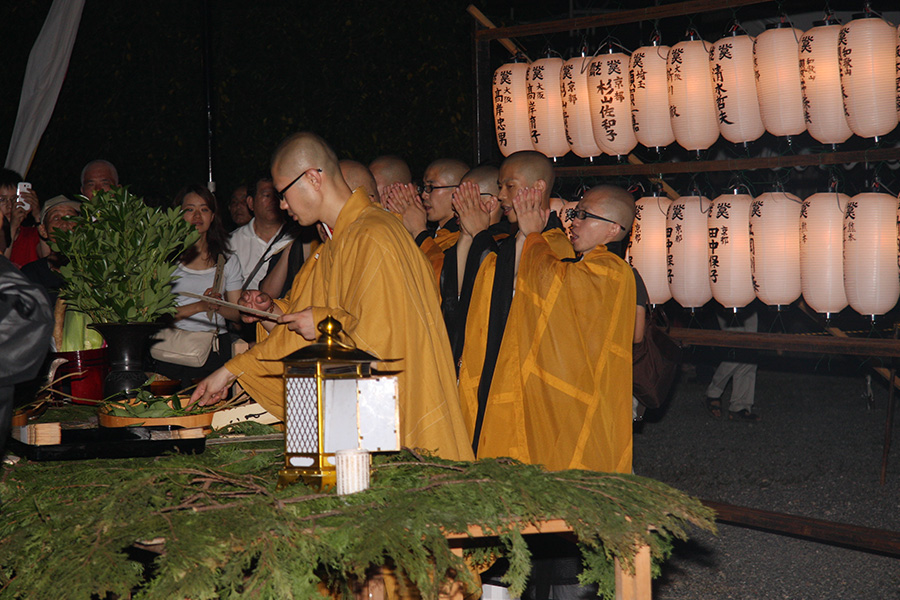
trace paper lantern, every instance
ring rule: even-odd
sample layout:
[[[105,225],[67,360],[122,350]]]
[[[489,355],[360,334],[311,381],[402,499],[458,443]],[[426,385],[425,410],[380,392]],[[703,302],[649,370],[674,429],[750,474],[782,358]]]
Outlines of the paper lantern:
[[[754,46],[754,57],[757,82],[757,89],[762,120],[767,132],[777,136],[787,136],[796,135],[806,130],[799,64],[799,39],[803,31],[789,27],[783,23],[776,23],[768,26],[766,30],[755,39]]]
[[[565,129],[561,96],[558,92],[558,84],[564,61],[557,57],[547,57],[533,62],[528,69],[526,78],[529,116],[529,126],[531,139],[534,149],[550,158],[563,157],[569,150]]]
[[[672,297],[684,308],[695,308],[705,305],[712,297],[708,268],[708,243],[707,212],[711,203],[707,198],[700,196],[682,196],[669,205],[666,223],[667,245],[667,276]]]
[[[844,309],[848,304],[844,287],[843,264],[843,221],[845,209],[850,198],[844,194],[833,192],[815,194],[806,199],[801,206],[800,223],[800,269],[802,294],[807,305],[815,311],[829,316]]]
[[[639,198],[635,204],[635,215],[628,250],[629,262],[640,274],[645,284],[651,304],[663,304],[672,297],[668,281],[666,225],[667,212],[672,200],[658,194]]]
[[[757,297],[767,305],[788,305],[797,299],[801,294],[799,220],[801,205],[800,198],[785,192],[771,192],[763,194],[752,202],[750,218],[751,266]]]
[[[856,18],[842,28],[838,37],[838,47],[841,82],[845,113],[850,129],[858,136],[866,138],[882,136],[893,130],[898,123],[897,100],[897,31],[880,18]]]
[[[637,144],[631,117],[631,99],[628,79],[629,57],[622,53],[610,53],[598,56],[590,63],[588,71],[588,84],[591,91],[590,98],[593,131],[595,140],[606,152],[616,156],[627,155]]]
[[[836,20],[827,20],[814,23],[814,27],[801,36],[799,56],[800,60],[801,86],[803,98],[804,115],[810,135],[819,142],[826,144],[839,144],[847,140],[852,133],[846,120],[841,93],[839,61],[837,51],[837,41],[841,26]]]
[[[672,128],[669,110],[666,71],[666,61],[670,48],[666,46],[644,46],[633,52],[630,61],[629,75],[632,101],[632,123],[636,140],[647,148],[657,148],[669,145],[676,140]]]
[[[519,151],[534,149],[531,140],[530,133],[526,82],[528,67],[525,63],[507,63],[494,72],[492,90],[494,119],[497,142],[502,154],[506,156]]]
[[[753,199],[750,195],[735,192],[720,195],[713,201],[708,217],[709,275],[713,297],[725,308],[737,308],[746,306],[756,298],[751,271],[749,222],[750,210]]]
[[[898,122],[900,122],[900,26],[898,26],[898,38],[896,54],[896,78],[897,102]]]
[[[753,58],[753,42],[748,35],[731,35],[723,38],[712,45],[709,52],[709,64],[716,105],[716,112],[719,130],[723,137],[733,143],[746,143],[757,139],[766,131],[761,118],[756,86]]]
[[[589,97],[587,75],[587,69],[590,59],[583,54],[567,61],[563,66],[560,76],[560,85],[564,119],[567,141],[573,153],[582,158],[598,156],[602,153],[602,149],[596,144],[593,133],[590,101]]]
[[[697,151],[709,148],[718,138],[719,134],[717,114],[708,61],[707,44],[701,40],[687,40],[676,44],[669,53],[667,64],[668,95],[671,124],[677,141],[684,149]]]
[[[850,306],[859,313],[872,316],[884,314],[895,306],[900,295],[900,280],[898,276],[898,198],[887,194],[867,192],[856,195],[847,202],[843,223],[844,277],[845,290]]]

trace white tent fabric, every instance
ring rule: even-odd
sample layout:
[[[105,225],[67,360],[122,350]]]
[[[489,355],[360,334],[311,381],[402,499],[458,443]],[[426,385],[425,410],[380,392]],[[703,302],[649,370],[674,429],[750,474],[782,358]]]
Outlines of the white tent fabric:
[[[53,112],[65,76],[78,29],[85,0],[54,0],[44,24],[31,51],[27,65],[16,119],[5,164],[9,168],[25,175],[30,165],[31,160]]]

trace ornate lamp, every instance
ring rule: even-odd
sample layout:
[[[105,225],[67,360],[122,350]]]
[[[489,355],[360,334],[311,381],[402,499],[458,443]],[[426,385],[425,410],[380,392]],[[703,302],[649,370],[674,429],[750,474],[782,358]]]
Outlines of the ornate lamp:
[[[329,316],[318,324],[320,335],[315,342],[284,358],[285,420],[285,467],[279,473],[278,487],[282,487],[301,479],[310,486],[322,489],[333,487],[336,481],[334,453],[340,450],[396,451],[400,449],[397,377],[391,376],[371,376],[371,363],[381,360],[340,340],[341,323]]]
[[[533,150],[530,134],[526,82],[528,67],[526,63],[514,62],[502,65],[494,73],[492,89],[492,100],[497,141],[502,154],[506,156],[518,151]]]
[[[731,34],[712,44],[709,53],[709,64],[716,103],[716,112],[719,130],[724,138],[733,143],[747,143],[757,139],[766,131],[761,118],[755,80],[753,57],[753,42],[747,34],[740,34],[736,27]]]
[[[775,23],[768,26],[766,30],[755,39],[754,46],[754,57],[756,68],[757,88],[762,120],[768,132],[776,136],[792,136],[806,131],[806,123],[804,114],[799,63],[799,39],[804,33],[800,30],[789,27],[787,23]]]
[[[638,142],[648,148],[659,148],[670,144],[676,140],[672,127],[669,111],[666,72],[666,61],[670,47],[657,45],[659,40],[654,40],[654,45],[641,47],[632,54],[630,61],[630,82],[632,97],[632,116],[635,136]]]

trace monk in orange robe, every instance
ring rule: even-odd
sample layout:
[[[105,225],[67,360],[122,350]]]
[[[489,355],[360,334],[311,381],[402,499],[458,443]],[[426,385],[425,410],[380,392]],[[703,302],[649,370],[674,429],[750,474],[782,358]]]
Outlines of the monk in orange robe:
[[[624,190],[610,185],[591,188],[570,212],[573,248],[581,257],[577,260],[560,260],[540,233],[550,213],[533,190],[519,194],[514,202],[521,234],[525,237],[514,298],[485,413],[478,457],[508,456],[553,470],[578,469],[626,473],[632,472],[632,345],[635,315],[635,278],[628,264],[607,250],[605,244],[622,239],[630,228],[634,217],[634,198]]]
[[[337,319],[357,347],[383,359],[401,359],[386,366],[391,371],[398,370],[401,444],[430,450],[447,459],[468,460],[473,458],[460,411],[450,350],[439,309],[437,286],[427,261],[396,217],[371,203],[363,187],[352,192],[341,175],[334,151],[316,134],[298,133],[285,140],[274,153],[272,175],[283,208],[303,226],[321,222],[332,235],[301,268],[286,299],[275,302],[257,290],[246,293],[241,303],[279,314],[277,326],[268,321],[258,343],[247,352],[235,357],[199,384],[191,399],[205,405],[220,400],[236,377],[253,398],[279,418],[284,416],[283,365],[276,361],[312,342],[316,336],[316,325],[329,314]]]

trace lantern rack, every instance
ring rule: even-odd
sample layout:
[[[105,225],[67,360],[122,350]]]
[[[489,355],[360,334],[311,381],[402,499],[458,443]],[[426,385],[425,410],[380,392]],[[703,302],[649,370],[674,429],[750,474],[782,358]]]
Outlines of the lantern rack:
[[[469,11],[476,20],[473,43],[475,82],[475,128],[474,151],[477,164],[488,160],[496,154],[494,137],[490,85],[484,85],[491,80],[490,41],[497,40],[513,53],[522,49],[510,39],[559,33],[720,11],[771,2],[773,0],[689,0],[684,2],[545,22],[506,27],[495,27],[475,8],[470,6]],[[555,170],[557,177],[613,177],[644,176],[653,178],[666,174],[686,174],[848,164],[853,163],[871,163],[900,160],[900,147],[896,147],[759,157],[707,160],[668,161],[645,163],[631,154],[627,164],[564,166],[557,166]]]

